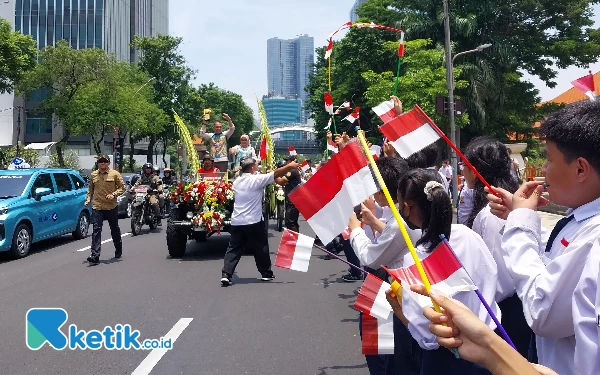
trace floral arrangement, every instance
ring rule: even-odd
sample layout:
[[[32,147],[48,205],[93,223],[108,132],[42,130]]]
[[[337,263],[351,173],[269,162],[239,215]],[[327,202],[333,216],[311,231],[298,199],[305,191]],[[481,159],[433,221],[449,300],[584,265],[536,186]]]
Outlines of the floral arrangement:
[[[204,228],[209,232],[215,231],[220,231],[223,225],[223,220],[230,215],[233,206],[234,194],[231,183],[223,181],[202,180],[197,182],[184,185],[180,184],[170,193],[169,198],[173,203],[186,203],[194,207],[195,214],[191,220],[195,227]]]

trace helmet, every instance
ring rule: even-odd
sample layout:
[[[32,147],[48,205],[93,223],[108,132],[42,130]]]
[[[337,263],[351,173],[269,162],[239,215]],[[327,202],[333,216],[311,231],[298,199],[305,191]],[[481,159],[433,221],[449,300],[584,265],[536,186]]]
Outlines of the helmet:
[[[160,168],[157,166],[153,166],[153,171],[157,173],[161,172],[160,171]]]
[[[144,173],[145,169],[149,168],[152,169],[153,169],[153,165],[150,163],[145,163],[142,167],[142,173]]]
[[[286,161],[284,160],[280,160],[276,163],[276,167],[279,168],[281,168],[286,165]]]

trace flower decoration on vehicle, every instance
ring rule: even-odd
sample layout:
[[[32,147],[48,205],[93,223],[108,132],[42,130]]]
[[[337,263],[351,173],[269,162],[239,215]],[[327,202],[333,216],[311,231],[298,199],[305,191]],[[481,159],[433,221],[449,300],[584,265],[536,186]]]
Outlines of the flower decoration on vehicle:
[[[280,201],[284,201],[285,199],[285,195],[283,187],[279,185],[277,185],[276,198]]]
[[[180,184],[170,191],[169,198],[175,204],[184,203],[193,207],[194,214],[192,221],[195,227],[204,228],[210,232],[214,230],[219,231],[223,224],[223,220],[230,215],[233,207],[234,198],[234,194],[231,183],[219,180],[203,180],[185,185]]]

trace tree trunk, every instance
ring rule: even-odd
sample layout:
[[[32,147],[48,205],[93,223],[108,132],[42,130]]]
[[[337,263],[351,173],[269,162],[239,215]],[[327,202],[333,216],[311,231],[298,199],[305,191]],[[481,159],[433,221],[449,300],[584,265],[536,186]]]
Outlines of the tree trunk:
[[[65,164],[64,157],[63,148],[66,144],[67,141],[69,137],[69,134],[66,130],[63,137],[56,145],[56,148],[58,161],[60,169],[61,168],[65,168]]]
[[[124,145],[127,134],[126,132],[123,137],[119,139],[119,144],[118,151],[120,156],[118,161],[119,163],[119,173],[123,173],[123,169],[124,151]]]
[[[162,156],[163,164],[165,168],[167,167],[166,156],[168,142],[166,137],[164,137],[163,140],[163,149]]]
[[[156,143],[156,134],[155,136],[154,134],[150,136],[150,141],[148,145],[147,154],[147,162],[149,163],[153,163],[154,147]]]
[[[134,152],[134,147],[136,142],[136,138],[132,136],[130,136],[130,141],[129,160],[131,173],[135,173],[135,169]]]

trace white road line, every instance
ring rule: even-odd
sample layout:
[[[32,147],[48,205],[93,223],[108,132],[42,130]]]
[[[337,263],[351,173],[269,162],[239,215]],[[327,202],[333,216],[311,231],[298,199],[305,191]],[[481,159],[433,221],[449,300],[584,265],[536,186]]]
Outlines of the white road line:
[[[86,251],[91,249],[91,246],[88,246],[81,249],[77,250],[77,252],[81,252]],[[112,241],[112,239],[109,239],[102,241],[101,244],[104,244]],[[125,233],[120,236],[123,237],[131,235],[131,233]]]
[[[134,371],[131,375],[149,375],[152,370],[167,351],[172,349],[153,349]],[[173,348],[176,340],[187,327],[191,322],[194,318],[181,318],[173,327],[164,337],[164,340],[171,339]]]

